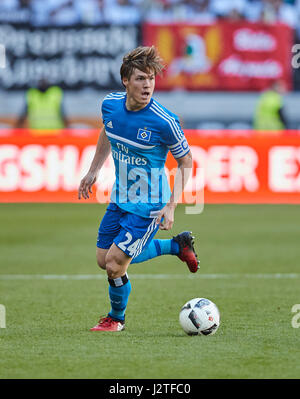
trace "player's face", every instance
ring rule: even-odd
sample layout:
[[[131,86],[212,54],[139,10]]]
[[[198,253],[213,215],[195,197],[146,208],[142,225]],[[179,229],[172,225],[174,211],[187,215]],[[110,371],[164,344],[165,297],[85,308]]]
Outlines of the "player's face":
[[[150,101],[154,90],[155,84],[155,76],[154,72],[146,73],[139,70],[135,68],[132,74],[129,79],[125,78],[123,80],[123,84],[125,85],[127,93],[127,104],[126,104],[129,108],[133,110],[137,110],[145,107]]]

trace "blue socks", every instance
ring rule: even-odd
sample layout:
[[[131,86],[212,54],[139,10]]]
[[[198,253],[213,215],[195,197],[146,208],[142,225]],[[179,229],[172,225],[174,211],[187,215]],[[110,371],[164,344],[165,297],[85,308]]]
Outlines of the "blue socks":
[[[129,296],[131,291],[131,284],[126,272],[124,276],[113,279],[108,278],[109,286],[109,296],[111,304],[111,309],[108,315],[113,318],[121,321],[125,321],[125,313],[128,301]],[[132,259],[131,263],[138,263],[163,255],[177,255],[179,252],[179,244],[172,239],[153,239],[145,250],[139,255],[136,258]]]
[[[125,311],[127,306],[128,300],[131,290],[131,284],[126,272],[124,276],[114,279],[108,279],[109,283],[109,296],[111,304],[111,310],[108,315],[113,318],[119,320],[124,321],[125,317]]]
[[[179,244],[175,241],[172,239],[153,239],[150,243],[147,248],[145,248],[143,252],[135,258],[132,259],[131,264],[138,263],[163,255],[177,255],[179,252]]]

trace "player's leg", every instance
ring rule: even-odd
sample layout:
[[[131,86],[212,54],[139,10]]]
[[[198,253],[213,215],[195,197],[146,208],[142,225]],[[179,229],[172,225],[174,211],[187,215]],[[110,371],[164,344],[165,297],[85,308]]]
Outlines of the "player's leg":
[[[125,312],[131,290],[131,284],[127,274],[127,269],[133,257],[142,252],[145,246],[152,239],[158,228],[155,219],[148,218],[144,218],[128,213],[124,213],[119,222],[121,227],[119,234],[115,237],[111,246],[105,257],[105,267],[107,272],[109,285],[109,294],[111,305],[111,309],[107,317],[102,318],[97,325],[91,330],[96,331],[119,331],[124,329]],[[100,234],[100,244],[105,238],[102,239],[102,234]],[[104,259],[100,259],[100,267]]]
[[[109,296],[111,304],[111,309],[108,315],[115,320],[119,321],[124,322],[125,318],[125,313],[129,297],[131,290],[131,284],[127,274],[127,270],[131,260],[131,258],[118,247],[113,243],[106,256],[106,269],[108,277],[109,287]]]
[[[125,327],[125,313],[131,289],[131,284],[127,274],[127,270],[131,260],[131,258],[113,243],[107,252],[105,258],[104,263],[108,278],[109,288],[109,296],[111,305],[111,309],[106,317],[102,318],[96,326],[91,329],[93,331],[122,331]],[[103,268],[102,258],[99,263],[102,268]]]
[[[116,204],[111,203],[107,208],[106,212],[104,216],[101,221],[98,232],[97,243],[96,257],[98,266],[102,269],[106,271],[106,264],[105,259],[108,252],[115,238],[119,233],[121,228],[120,221],[124,213],[120,209]]]
[[[131,289],[131,284],[127,274],[127,269],[134,255],[142,251],[148,240],[151,240],[158,228],[156,224],[156,220],[148,218],[143,218],[133,214],[127,213],[120,219],[121,230],[115,239],[106,256],[105,261],[109,285],[109,294],[111,305],[111,309],[108,316],[117,322],[124,323],[125,317],[125,313]]]
[[[155,239],[155,238],[149,242],[147,247],[136,257],[132,260],[131,264],[143,262],[154,258],[158,256],[165,255],[178,255],[179,253],[179,244],[173,239]]]
[[[125,276],[123,279],[119,279],[119,272],[121,277],[126,274],[126,271],[131,258],[125,255],[121,250],[117,248],[113,242],[120,232],[121,228],[120,221],[125,212],[124,212],[114,204],[110,204],[101,222],[98,233],[96,257],[98,266],[107,272],[109,284],[109,294],[112,306],[113,314],[120,317],[117,321],[109,317],[103,317],[96,326],[91,329],[93,331],[119,331],[125,328],[122,322],[123,317],[122,316],[126,308],[129,294],[131,289],[130,282],[126,285]],[[116,299],[116,295],[122,297],[121,299]],[[121,287],[120,290],[116,288]]]
[[[136,257],[132,259],[131,264],[138,263],[163,255],[175,255],[179,257],[179,259],[186,263],[190,271],[194,273],[199,269],[199,264],[200,262],[197,258],[197,254],[195,253],[193,237],[191,232],[186,231],[179,234],[171,239],[152,239],[149,243],[147,247]]]

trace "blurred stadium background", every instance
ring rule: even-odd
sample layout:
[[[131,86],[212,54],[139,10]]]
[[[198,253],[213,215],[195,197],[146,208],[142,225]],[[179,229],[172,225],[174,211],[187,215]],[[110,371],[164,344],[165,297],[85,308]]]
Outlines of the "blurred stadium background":
[[[299,190],[300,74],[298,48],[300,29],[300,0],[294,0],[44,0],[2,0],[0,6],[0,40],[2,59],[0,74],[0,108],[1,146],[0,201],[76,201],[75,193],[79,178],[83,174],[92,154],[97,134],[102,125],[100,107],[101,100],[110,91],[123,91],[119,76],[119,68],[123,54],[139,45],[156,45],[166,64],[165,76],[157,79],[155,98],[180,117],[187,136],[193,143],[195,166],[206,166],[205,194],[207,202],[299,202]],[[46,80],[49,86],[58,86],[62,91],[63,124],[69,131],[30,129],[30,118],[25,118],[28,90],[37,87],[41,80]],[[257,110],[260,97],[276,80],[284,89],[275,101],[275,110],[264,108],[259,119],[273,117],[282,101],[282,124],[269,125],[255,130]],[[107,163],[107,170],[111,169],[111,163]]]

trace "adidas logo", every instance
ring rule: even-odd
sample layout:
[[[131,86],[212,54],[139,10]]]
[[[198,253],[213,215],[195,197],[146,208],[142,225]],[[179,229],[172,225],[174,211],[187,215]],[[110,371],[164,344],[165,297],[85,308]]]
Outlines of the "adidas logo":
[[[107,127],[112,128],[113,128],[113,126],[112,121],[109,121],[107,125]]]

